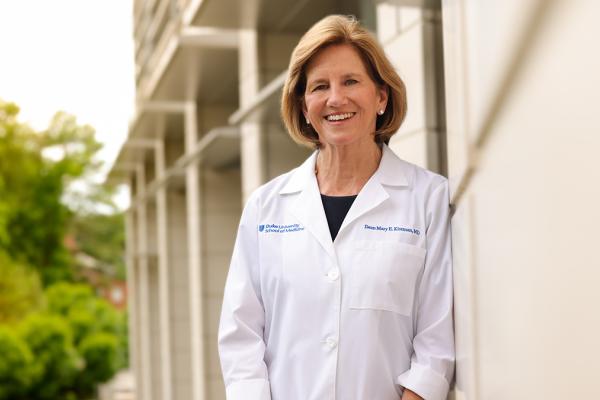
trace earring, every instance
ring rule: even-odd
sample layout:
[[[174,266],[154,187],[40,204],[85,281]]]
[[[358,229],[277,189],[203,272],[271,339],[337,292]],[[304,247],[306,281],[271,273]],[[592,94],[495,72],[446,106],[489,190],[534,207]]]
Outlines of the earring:
[[[307,117],[306,120],[307,125],[310,125],[311,124],[309,119]]]
[[[378,111],[377,114],[379,115],[383,115],[384,114],[384,110],[382,109]]]

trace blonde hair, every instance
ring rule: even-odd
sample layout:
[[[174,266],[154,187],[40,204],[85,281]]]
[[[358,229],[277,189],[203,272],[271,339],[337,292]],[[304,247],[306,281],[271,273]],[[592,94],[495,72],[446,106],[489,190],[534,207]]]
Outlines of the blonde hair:
[[[407,108],[405,85],[386,56],[383,50],[372,34],[359,24],[354,16],[332,15],[322,19],[310,28],[302,37],[292,53],[288,70],[288,75],[284,85],[281,102],[281,113],[283,121],[292,139],[300,144],[312,147],[320,147],[317,131],[303,119],[302,106],[306,83],[306,67],[314,56],[320,51],[326,47],[339,44],[349,44],[357,50],[363,62],[370,77],[376,85],[388,88],[388,100],[384,113],[377,116],[375,138],[376,143],[387,143],[392,135],[396,133],[405,117]]]

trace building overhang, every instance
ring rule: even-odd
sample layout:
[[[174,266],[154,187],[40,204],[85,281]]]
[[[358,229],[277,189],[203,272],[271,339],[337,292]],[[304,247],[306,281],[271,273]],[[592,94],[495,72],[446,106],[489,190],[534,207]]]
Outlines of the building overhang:
[[[232,29],[256,29],[261,31],[274,32],[303,33],[314,23],[325,15],[340,13],[340,0],[217,0],[204,0],[199,3],[194,15],[190,21],[193,26],[209,26]],[[360,15],[365,2],[364,0],[349,0],[343,2],[344,13]]]

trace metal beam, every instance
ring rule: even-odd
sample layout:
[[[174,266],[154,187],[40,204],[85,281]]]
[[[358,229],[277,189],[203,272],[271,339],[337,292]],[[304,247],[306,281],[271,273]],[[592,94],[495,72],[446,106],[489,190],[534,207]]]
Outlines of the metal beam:
[[[287,70],[281,73],[264,87],[264,88],[260,90],[249,105],[241,108],[234,112],[228,119],[228,123],[232,125],[237,125],[243,122],[253,113],[266,103],[270,99],[274,96],[279,95],[287,77]]]

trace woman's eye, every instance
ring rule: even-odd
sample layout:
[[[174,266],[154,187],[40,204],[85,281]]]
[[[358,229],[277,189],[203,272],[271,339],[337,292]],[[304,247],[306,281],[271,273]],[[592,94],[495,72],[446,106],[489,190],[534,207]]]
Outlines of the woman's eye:
[[[323,84],[319,84],[321,85],[314,86],[312,91],[315,92],[313,91],[323,90],[327,88],[327,85]]]
[[[348,85],[352,85],[358,83],[358,81],[354,79],[349,79],[345,81],[345,84]]]

